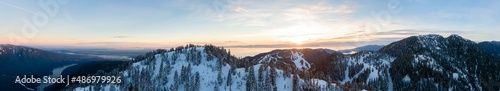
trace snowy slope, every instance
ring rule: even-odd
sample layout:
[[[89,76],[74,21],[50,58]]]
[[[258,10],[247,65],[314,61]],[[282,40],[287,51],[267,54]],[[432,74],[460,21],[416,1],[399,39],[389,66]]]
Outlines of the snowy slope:
[[[286,64],[293,64],[293,67],[300,71],[309,70],[311,67],[311,63],[305,58],[303,53],[297,51],[291,50],[284,50],[280,51],[274,51],[266,54],[257,59],[258,63],[265,63],[278,62]],[[317,49],[320,50],[324,50],[322,49]],[[325,51],[325,53],[329,53],[327,52]]]
[[[319,67],[315,67],[315,72],[323,73],[326,75],[331,75],[333,82],[338,83],[340,87],[344,86],[348,86],[352,88],[346,88],[343,90],[361,90],[361,88],[372,90],[375,90],[371,87],[380,87],[376,89],[383,90],[388,90],[392,89],[393,82],[392,81],[391,75],[389,72],[391,65],[395,58],[391,56],[371,51],[362,51],[355,54],[349,55],[339,55],[338,57],[334,57],[330,60],[336,60],[334,61],[323,63],[324,64],[336,65],[332,66],[320,65]]]
[[[426,35],[412,36],[390,44],[377,51],[362,51],[354,54],[342,55],[333,55],[327,58],[332,61],[327,61],[320,63],[313,68],[313,73],[317,73],[327,75],[324,79],[332,79],[329,81],[335,83],[345,90],[395,90],[399,91],[414,90],[460,90],[499,90],[498,83],[500,80],[500,61],[484,53],[477,44],[469,40],[463,38],[457,35],[452,35],[445,38],[439,35],[432,34]]]
[[[122,90],[130,90],[136,89],[141,91],[156,90],[199,91],[197,90],[210,91],[214,91],[218,90],[225,91],[243,91],[251,89],[254,90],[270,90],[275,89],[279,91],[289,91],[293,90],[293,77],[298,75],[286,75],[284,71],[273,67],[265,63],[253,65],[248,68],[237,68],[226,63],[224,63],[225,58],[214,57],[210,59],[209,55],[217,55],[217,53],[211,54],[207,54],[207,51],[214,49],[204,49],[207,47],[190,47],[184,49],[157,54],[144,60],[132,63],[128,68],[115,74],[123,77],[124,81],[122,84],[103,84],[81,85],[75,85],[69,89],[82,91],[89,90],[107,90],[111,89]],[[337,89],[334,84],[328,83],[325,81],[316,79],[313,81],[306,81],[309,82],[317,82],[319,89]],[[294,53],[293,58],[302,62],[299,66],[305,66],[301,68],[310,68],[310,65],[302,58],[300,53]],[[305,84],[305,81],[299,77],[296,81],[300,84]],[[199,59],[199,63],[195,61]],[[111,76],[114,73],[110,73]]]
[[[295,65],[298,70],[307,70],[311,68],[311,66],[308,62],[308,61],[303,58],[303,54],[302,53],[296,52],[291,51],[291,56],[289,57],[293,60],[292,61]]]

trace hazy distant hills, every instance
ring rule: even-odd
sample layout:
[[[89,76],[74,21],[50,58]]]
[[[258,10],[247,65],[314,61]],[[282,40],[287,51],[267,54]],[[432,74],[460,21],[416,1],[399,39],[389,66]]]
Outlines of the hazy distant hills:
[[[364,45],[366,46],[362,46],[351,49],[343,50],[338,50],[341,52],[345,54],[354,53],[361,51],[377,51],[383,47],[385,46],[381,45]]]
[[[6,44],[1,44],[0,47],[0,57],[2,61],[0,62],[6,62],[21,61],[25,61],[33,59],[44,61],[52,60],[53,61],[58,61],[69,60],[68,56],[55,53],[42,50],[38,49],[21,46],[12,45]]]
[[[76,84],[64,89],[71,90],[172,90],[177,91],[222,90],[226,91],[233,90],[267,91],[274,90],[282,91],[301,90],[385,90],[439,90],[500,90],[500,60],[496,59],[479,44],[457,35],[453,35],[446,37],[440,35],[430,34],[409,37],[382,47],[378,46],[369,46],[352,49],[359,52],[348,54],[326,49],[298,49],[276,50],[259,54],[252,57],[236,58],[223,48],[210,45],[200,46],[193,45],[181,46],[171,50],[158,50],[139,57],[133,62],[120,66],[113,71],[102,74],[121,76],[125,79],[123,84]],[[488,47],[488,50],[495,50],[497,47]]]
[[[481,48],[487,53],[497,57],[500,57],[500,42],[498,41],[485,41],[487,42],[482,42],[478,43]]]
[[[135,57],[146,53],[154,49],[129,49],[131,50],[125,49],[114,49],[96,48],[44,48],[44,49],[52,52],[65,54],[80,55],[95,57],[98,57],[107,59],[126,60],[130,60]]]
[[[4,74],[10,74],[17,75],[26,74],[26,72],[40,72],[40,70],[42,70],[46,68],[50,70],[55,67],[73,63],[79,63],[83,61],[102,60],[102,59],[95,57],[86,56],[78,55],[62,54],[38,49],[29,47],[21,46],[7,44],[4,44],[0,45],[0,68],[1,72],[12,71],[7,73],[1,73]]]
[[[16,75],[23,75],[29,73],[36,73],[41,71],[42,70],[50,70],[55,67],[60,66],[71,63],[82,57],[78,56],[74,56],[62,54],[55,53],[42,50],[28,47],[12,45],[0,45],[0,69],[1,74]],[[40,73],[44,73],[46,72],[42,72]]]

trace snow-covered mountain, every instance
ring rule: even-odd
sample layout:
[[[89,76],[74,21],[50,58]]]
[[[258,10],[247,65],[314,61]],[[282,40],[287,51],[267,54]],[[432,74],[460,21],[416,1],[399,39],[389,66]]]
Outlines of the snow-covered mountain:
[[[421,35],[419,36],[413,36],[390,44],[377,51],[364,51],[349,55],[334,55],[329,58],[334,61],[322,63],[326,65],[318,66],[315,72],[320,72],[317,74],[324,74],[325,79],[331,79],[330,82],[337,83],[345,89],[352,89],[357,90],[361,89],[374,90],[460,90],[499,90],[500,77],[499,60],[494,59],[490,56],[485,54],[476,43],[456,35],[452,35],[446,38],[439,35]]]
[[[439,35],[428,35],[412,36],[389,44],[377,51],[362,51],[352,54],[348,54],[322,49],[300,49],[274,50],[270,52],[262,53],[252,57],[236,58],[223,48],[210,45],[200,46],[191,45],[183,46],[168,50],[159,50],[137,57],[135,61],[113,71],[99,74],[100,75],[110,75],[123,77],[123,82],[118,84],[74,84],[64,89],[69,90],[156,90],[191,91],[206,90],[211,91],[220,90],[229,91],[234,90],[265,91],[276,90],[280,91],[303,90],[309,91],[328,90],[381,90],[385,91],[400,90],[460,90],[500,90],[500,61],[487,53],[476,43],[456,35],[452,35],[445,38]]]
[[[113,75],[123,77],[123,82],[119,84],[85,84],[73,85],[67,88],[69,90],[112,90],[153,91],[197,91],[201,90],[218,91],[222,90],[227,91],[231,90],[234,91],[270,91],[274,90],[283,91],[290,91],[294,89],[333,90],[339,89],[335,84],[327,83],[326,81],[318,79],[311,79],[305,80],[297,74],[300,72],[283,71],[272,64],[277,63],[275,62],[266,61],[266,59],[261,59],[259,63],[251,65],[247,64],[246,67],[237,67],[238,64],[244,63],[250,63],[250,61],[243,61],[233,56],[224,49],[210,45],[201,46],[189,45],[185,47],[178,47],[169,51],[163,50],[158,50],[152,53],[155,55],[146,55],[135,62],[131,62],[130,66],[126,67],[122,70],[115,70],[104,75]],[[291,58],[296,60],[293,62],[300,61],[304,63],[299,66],[306,66],[310,67],[304,59],[302,54],[291,51],[290,59]]]

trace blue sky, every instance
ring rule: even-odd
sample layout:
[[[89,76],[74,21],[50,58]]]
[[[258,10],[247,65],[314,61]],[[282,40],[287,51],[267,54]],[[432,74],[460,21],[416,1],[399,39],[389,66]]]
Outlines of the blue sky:
[[[189,43],[200,44],[212,44],[229,47],[250,48],[279,48],[302,47],[320,47],[336,49],[342,49],[371,44],[384,45],[411,35],[430,34],[440,34],[446,36],[453,34],[457,34],[474,41],[488,41],[500,39],[500,21],[500,0],[441,0],[437,1],[433,0],[43,0],[39,1],[27,0],[1,0],[0,5],[0,31],[0,43],[42,46],[73,47],[137,48],[167,48]],[[36,31],[25,28],[28,23],[22,19],[32,23],[39,22],[35,25]],[[48,9],[56,12],[51,12],[43,9],[47,3],[52,7]],[[33,16],[41,19],[33,21]]]

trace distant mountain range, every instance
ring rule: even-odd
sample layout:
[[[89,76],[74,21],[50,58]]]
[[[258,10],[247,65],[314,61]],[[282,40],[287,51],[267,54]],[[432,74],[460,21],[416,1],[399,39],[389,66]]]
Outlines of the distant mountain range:
[[[496,91],[500,90],[500,60],[498,56],[500,48],[496,41],[476,43],[457,35],[444,36],[433,34],[425,35],[411,36],[384,46],[378,45],[369,45],[347,50],[338,51],[327,49],[282,49],[258,54],[254,56],[242,58],[237,58],[224,48],[211,45],[191,45],[181,46],[168,50],[160,49],[138,56],[132,61],[123,61],[89,62],[68,68],[63,73],[76,76],[87,75],[99,75],[118,76],[122,77],[122,82],[117,84],[72,84],[66,88],[64,84],[56,84],[45,89],[52,90],[99,90],[158,91],[197,91],[201,90],[248,91],[287,91],[296,90],[315,91],[360,90],[404,91],[455,90],[461,91],[478,90],[491,90]],[[26,51],[21,53],[15,51],[11,53],[3,51],[13,51],[6,47],[2,47],[0,58],[4,58],[6,64],[13,64],[22,59],[30,59],[51,60],[56,63],[60,60],[74,59],[75,57],[33,49],[15,49]],[[19,68],[11,65],[1,69]],[[32,58],[22,55],[39,55]],[[23,88],[15,90],[23,90]]]
[[[109,59],[126,60],[130,60],[130,59],[148,52],[153,50],[155,49],[135,49],[131,50],[117,49],[107,49],[103,48],[99,49],[99,48],[92,49],[88,49],[70,48],[60,48],[62,49],[54,48],[44,48],[44,50],[50,51],[52,52],[65,54],[80,55],[90,56],[95,57],[99,57]]]
[[[411,90],[500,90],[500,60],[490,54],[495,52],[486,52],[484,48],[498,48],[496,47],[484,47],[479,44],[463,38],[457,35],[451,35],[445,38],[439,35],[431,34],[409,37],[382,47],[375,45],[362,47],[344,51],[356,51],[356,53],[348,54],[326,49],[298,49],[274,50],[270,52],[262,53],[252,57],[238,58],[233,56],[223,48],[210,45],[201,46],[193,45],[181,46],[171,50],[158,50],[139,57],[134,62],[130,62],[128,66],[123,66],[118,70],[103,74],[121,76],[125,79],[123,84],[76,84],[64,89],[69,90],[180,90],[194,91],[203,90],[238,90],[263,91],[276,90],[280,91],[301,90],[310,90],[314,91],[321,90],[400,90],[404,91]]]
[[[355,53],[361,51],[377,51],[385,46],[381,45],[364,45],[366,46],[357,47],[352,49],[342,50],[338,50],[341,52],[345,54],[350,54]]]
[[[488,41],[486,42],[482,42],[478,43],[481,48],[487,53],[497,57],[500,57],[500,42],[498,41]]]

